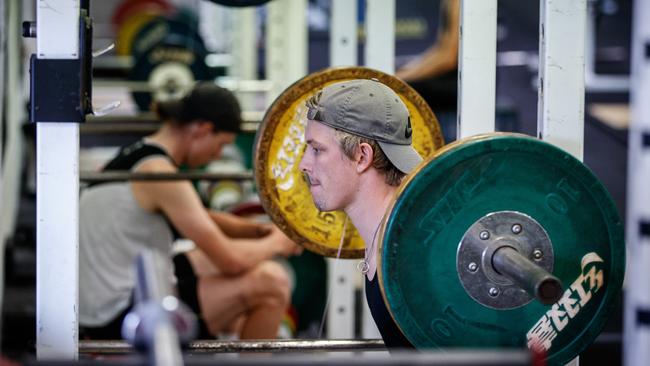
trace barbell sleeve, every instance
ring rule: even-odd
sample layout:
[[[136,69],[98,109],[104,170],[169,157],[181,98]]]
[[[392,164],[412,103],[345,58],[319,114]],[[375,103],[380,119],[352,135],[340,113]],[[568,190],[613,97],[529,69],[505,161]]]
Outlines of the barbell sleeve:
[[[492,265],[497,272],[511,280],[521,288],[545,305],[553,304],[561,298],[563,290],[561,281],[556,277],[521,254],[511,246],[503,246],[495,251],[492,258]]]

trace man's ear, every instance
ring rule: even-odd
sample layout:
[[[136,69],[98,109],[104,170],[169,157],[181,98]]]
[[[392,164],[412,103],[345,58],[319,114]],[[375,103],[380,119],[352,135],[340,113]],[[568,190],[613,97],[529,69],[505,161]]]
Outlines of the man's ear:
[[[213,124],[209,121],[205,120],[199,120],[192,124],[192,135],[195,137],[200,138],[212,133],[214,128]]]
[[[374,153],[373,149],[369,144],[364,142],[359,145],[356,156],[357,166],[357,172],[361,173],[362,172],[370,168],[372,164],[374,157]]]

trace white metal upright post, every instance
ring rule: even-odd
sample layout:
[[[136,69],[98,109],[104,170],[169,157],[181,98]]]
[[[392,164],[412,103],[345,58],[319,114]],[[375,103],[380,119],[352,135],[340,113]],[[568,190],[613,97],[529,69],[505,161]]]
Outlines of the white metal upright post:
[[[233,33],[237,32],[236,23],[239,19],[237,19],[234,10],[239,8],[228,7],[213,2],[205,1],[198,1],[197,8],[197,13],[199,20],[199,33],[205,44],[207,49],[215,51],[218,54],[223,54],[229,51],[236,52],[231,46],[234,37]],[[223,58],[212,61],[208,58],[207,63],[211,66],[229,66],[227,62],[229,60]]]
[[[231,76],[246,80],[256,79],[257,71],[257,57],[256,34],[256,8],[252,7],[245,7],[243,8],[229,8],[233,17],[232,32],[232,55]]]
[[[347,339],[354,338],[355,332],[355,301],[356,279],[360,274],[356,269],[356,261],[352,260],[327,258],[328,270],[328,286],[329,300],[327,318],[327,339]],[[331,4],[330,43],[330,66],[351,66],[357,64],[357,2],[348,0],[333,0]]]
[[[78,165],[79,153],[79,127],[77,123],[57,123],[44,121],[37,124],[37,241],[36,306],[37,358],[42,359],[60,358],[65,359],[76,359],[78,354],[78,207],[79,183]],[[43,59],[78,59],[80,4],[78,0],[37,0],[37,57]]]
[[[582,161],[584,146],[584,108],[585,86],[585,48],[587,11],[586,0],[544,0],[540,2],[539,75],[538,100],[538,137],[561,148]],[[567,365],[577,366],[579,362],[578,356]]]
[[[395,0],[366,0],[365,33],[365,65],[372,68],[391,74],[395,72]]]
[[[493,132],[495,128],[496,72],[496,44],[497,0],[462,0],[460,10],[460,26],[458,110],[457,125],[457,138],[461,138],[481,133]]]
[[[273,84],[272,89],[268,96],[269,100],[273,100],[290,85],[307,74],[307,62],[308,42],[307,35],[308,31],[307,24],[307,0],[276,0],[268,3],[267,10],[266,55],[266,79],[271,80]]]
[[[395,72],[395,29],[396,7],[395,0],[366,0],[365,29],[365,65],[372,68],[391,74]],[[378,338],[380,334],[374,322],[366,301],[363,301],[362,336],[365,338]]]
[[[585,49],[586,19],[587,15],[586,0],[545,0],[540,2],[540,56],[538,102],[538,136],[543,139],[563,149],[582,161],[583,158],[584,137]]]
[[[628,267],[626,279],[626,286],[623,349],[624,365],[629,366],[644,366],[650,364],[650,301],[650,285],[647,280],[647,270],[650,260],[650,193],[647,189],[650,185],[650,108],[648,104],[650,97],[650,24],[647,19],[650,15],[650,1],[634,1],[633,20],[631,86],[631,107],[632,115],[629,134],[629,148],[628,171],[626,236],[628,248]]]
[[[330,40],[330,66],[342,66],[347,65],[352,66],[358,64],[357,58],[358,54],[357,49],[358,45],[357,34],[357,28],[358,24],[357,19],[357,1],[345,0],[332,0],[331,7]]]
[[[256,7],[245,7],[243,8],[229,8],[233,19],[232,26],[232,62],[229,74],[239,80],[253,80],[257,79],[257,67],[256,20]],[[248,111],[254,110],[255,104],[255,95],[250,93],[236,93],[239,100],[242,105],[242,110]]]

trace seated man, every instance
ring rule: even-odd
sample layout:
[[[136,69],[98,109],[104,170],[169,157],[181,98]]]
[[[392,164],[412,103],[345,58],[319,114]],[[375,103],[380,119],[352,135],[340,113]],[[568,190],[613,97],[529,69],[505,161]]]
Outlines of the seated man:
[[[160,251],[170,258],[169,265],[174,266],[179,297],[194,310],[200,320],[201,338],[225,331],[236,331],[241,339],[274,338],[289,300],[289,286],[287,274],[279,264],[269,260],[275,256],[292,256],[302,250],[274,226],[256,223],[206,210],[190,181],[135,181],[97,184],[83,191],[80,200],[80,257],[79,261],[80,285],[80,321],[82,337],[94,339],[119,339],[122,321],[133,305],[134,275],[134,259],[142,249],[148,248]],[[232,143],[241,123],[239,103],[230,92],[211,83],[198,83],[189,94],[180,100],[162,102],[155,105],[155,111],[163,123],[157,132],[128,147],[123,148],[116,157],[107,164],[104,170],[125,170],[142,173],[175,173],[181,164],[197,167],[219,157],[224,144]],[[198,249],[174,256],[171,250],[175,232],[195,243]]]
[[[393,321],[382,299],[376,274],[376,256],[378,231],[392,197],[405,174],[413,170],[422,159],[412,146],[410,117],[407,108],[395,92],[380,82],[372,80],[352,80],[332,84],[317,93],[307,101],[308,119],[305,135],[307,147],[299,167],[308,179],[313,200],[320,211],[343,210],[349,217],[366,243],[365,257],[360,267],[366,278],[366,294],[371,313],[388,348],[408,348],[413,347]]]

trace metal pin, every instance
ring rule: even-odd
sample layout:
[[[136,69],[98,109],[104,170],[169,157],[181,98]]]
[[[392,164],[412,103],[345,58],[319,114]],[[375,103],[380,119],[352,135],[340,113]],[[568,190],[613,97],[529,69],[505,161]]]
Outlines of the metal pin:
[[[478,270],[478,266],[475,262],[471,262],[470,264],[469,262],[468,268],[470,272],[476,272]]]
[[[538,260],[542,258],[543,256],[543,254],[541,250],[540,249],[536,249],[533,251],[533,255],[534,259]]]
[[[517,234],[521,233],[522,229],[522,226],[519,224],[514,224],[511,229],[513,233]]]
[[[490,235],[488,231],[484,230],[485,231],[481,231],[479,235],[480,239],[485,240],[489,239]]]
[[[494,287],[493,287],[489,289],[489,294],[491,297],[495,297],[499,295],[499,291],[498,288]]]

